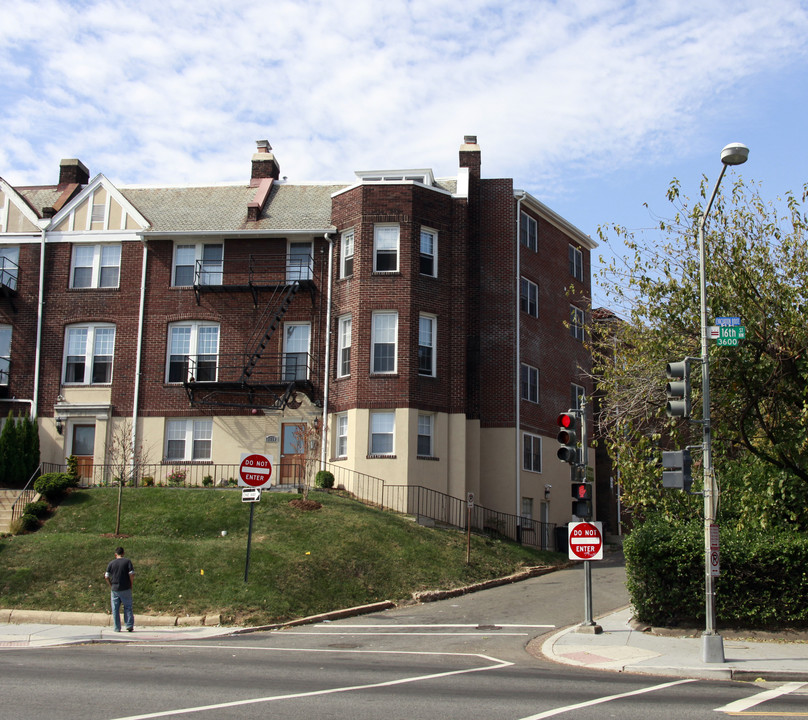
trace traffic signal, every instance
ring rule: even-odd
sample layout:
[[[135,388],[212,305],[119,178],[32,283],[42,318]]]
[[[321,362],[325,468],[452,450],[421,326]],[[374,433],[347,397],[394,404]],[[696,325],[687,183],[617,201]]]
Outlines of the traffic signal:
[[[586,482],[576,482],[572,484],[572,495],[573,499],[572,508],[572,514],[580,518],[587,519],[591,518],[592,514],[592,483]]]
[[[560,429],[557,436],[558,442],[562,445],[558,448],[557,457],[564,462],[574,465],[578,464],[579,460],[579,455],[577,445],[577,435],[576,430],[577,420],[575,414],[571,412],[558,414],[557,423]]]
[[[663,451],[662,456],[663,475],[662,473],[663,488],[668,488],[684,490],[689,492],[692,485],[691,466],[691,451],[687,449],[675,451]]]
[[[691,412],[690,397],[691,388],[689,374],[690,369],[688,360],[666,363],[666,374],[669,381],[666,386],[667,401],[666,410],[668,417],[689,417]]]

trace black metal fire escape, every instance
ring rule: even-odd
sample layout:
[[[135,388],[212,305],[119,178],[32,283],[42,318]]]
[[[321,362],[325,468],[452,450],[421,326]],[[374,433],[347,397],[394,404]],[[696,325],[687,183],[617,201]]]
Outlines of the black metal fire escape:
[[[245,352],[235,355],[219,355],[216,381],[198,381],[192,368],[186,373],[185,390],[192,406],[248,407],[254,410],[280,410],[294,403],[297,392],[301,391],[310,396],[313,388],[308,360],[303,364],[288,355],[268,352],[269,345],[294,300],[301,290],[309,290],[313,310],[316,306],[317,286],[315,282],[311,257],[305,267],[290,267],[285,254],[270,258],[250,255],[247,282],[243,284],[213,284],[204,281],[204,271],[197,270],[194,288],[198,304],[202,293],[248,292],[252,295],[254,307],[263,306],[263,311],[255,324],[255,331],[245,344]]]

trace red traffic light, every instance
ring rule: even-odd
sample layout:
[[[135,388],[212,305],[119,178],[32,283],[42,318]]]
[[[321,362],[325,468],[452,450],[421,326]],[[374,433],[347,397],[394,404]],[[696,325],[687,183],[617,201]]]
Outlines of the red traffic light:
[[[557,425],[565,429],[574,429],[576,424],[576,420],[574,414],[570,413],[560,413],[557,419]]]
[[[572,484],[572,497],[578,500],[592,500],[592,483],[579,483],[581,482]]]

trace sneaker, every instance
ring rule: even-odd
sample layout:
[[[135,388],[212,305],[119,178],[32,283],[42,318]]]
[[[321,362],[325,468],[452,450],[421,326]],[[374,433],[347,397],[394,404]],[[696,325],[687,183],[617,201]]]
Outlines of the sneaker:
[[[127,627],[127,632],[133,632],[133,627]]]

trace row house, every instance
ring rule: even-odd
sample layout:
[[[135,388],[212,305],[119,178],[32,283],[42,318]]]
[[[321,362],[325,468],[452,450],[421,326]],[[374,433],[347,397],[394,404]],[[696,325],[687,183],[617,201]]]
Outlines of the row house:
[[[292,182],[283,177],[269,142],[259,141],[246,182],[198,186],[121,186],[90,172],[78,159],[62,161],[57,185],[15,188],[0,178],[0,412],[30,413],[39,419],[42,461],[58,463],[75,454],[85,477],[113,462],[110,455],[135,448],[142,462],[207,471],[237,464],[246,452],[270,455],[278,482],[299,482],[305,429],[318,427],[321,463],[350,477],[381,478],[386,484],[425,487],[462,499],[472,492],[480,505],[527,518],[562,524],[570,519],[569,467],[556,460],[556,416],[589,395],[590,358],[583,344],[585,301],[590,295],[590,238],[510,180],[481,178],[481,150],[471,135],[461,146],[457,176],[436,179],[430,169],[360,171],[349,182]]]

